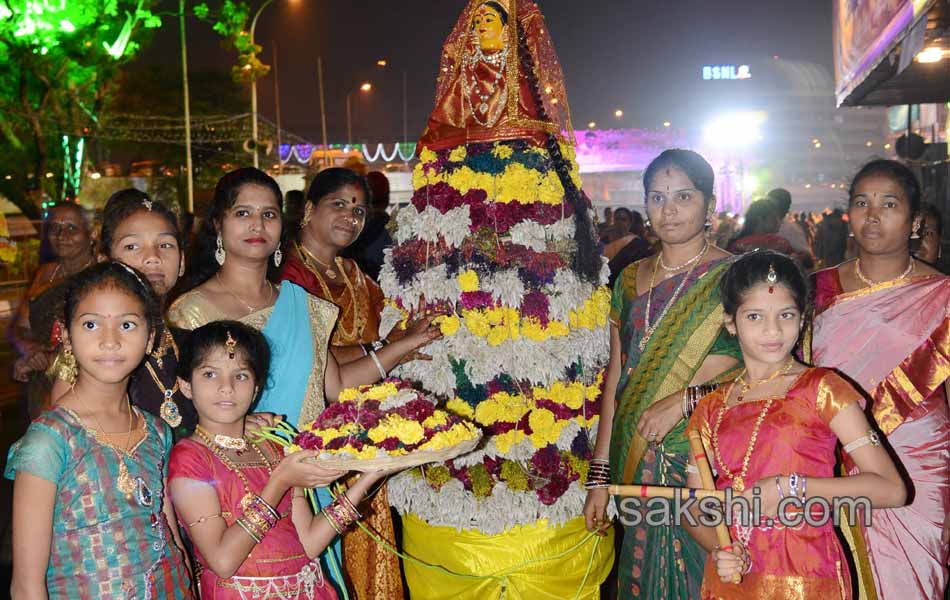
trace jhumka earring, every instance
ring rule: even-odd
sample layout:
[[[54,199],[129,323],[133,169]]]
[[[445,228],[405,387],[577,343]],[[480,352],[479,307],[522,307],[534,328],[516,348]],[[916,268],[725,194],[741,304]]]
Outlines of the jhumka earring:
[[[221,267],[225,263],[226,257],[226,252],[223,247],[223,241],[221,236],[219,232],[216,241],[216,249],[214,255],[216,261]]]
[[[237,343],[232,336],[230,331],[228,329],[225,344],[225,346],[228,354],[228,358],[233,360],[235,356],[236,347]]]
[[[282,261],[282,252],[280,248],[278,248],[273,255],[273,259],[275,267],[279,267]]]
[[[774,268],[774,265],[770,264],[768,274],[767,272],[766,280],[769,284],[768,293],[773,295],[774,291],[774,285],[778,282],[778,277],[777,273]]]
[[[302,220],[301,219],[300,227],[303,228],[307,226],[310,222],[312,214],[313,207],[313,203],[307,200]]]
[[[75,356],[72,351],[71,345],[67,342],[64,346],[62,357],[62,363],[60,373],[64,380],[70,387],[74,386],[78,378],[79,371],[77,362]]]
[[[912,240],[916,240],[920,239],[919,231],[920,227],[920,226],[919,222],[916,222],[913,227],[912,232],[910,238]]]

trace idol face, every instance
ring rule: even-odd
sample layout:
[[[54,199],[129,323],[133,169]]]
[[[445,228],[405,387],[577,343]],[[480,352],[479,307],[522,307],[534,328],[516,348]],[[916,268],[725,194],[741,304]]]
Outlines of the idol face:
[[[489,3],[484,3],[477,9],[473,22],[473,30],[478,37],[481,48],[484,51],[493,52],[503,50],[505,43],[505,19],[501,12]]]

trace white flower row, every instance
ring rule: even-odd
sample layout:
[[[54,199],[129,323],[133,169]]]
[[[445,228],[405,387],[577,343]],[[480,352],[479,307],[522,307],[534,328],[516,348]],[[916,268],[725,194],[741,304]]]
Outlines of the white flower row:
[[[464,359],[466,375],[473,385],[485,384],[494,379],[501,373],[506,373],[516,380],[528,382],[532,385],[547,387],[564,378],[566,369],[579,359],[593,378],[595,370],[606,363],[609,356],[609,333],[607,327],[595,329],[574,329],[566,336],[539,342],[522,337],[516,340],[508,340],[497,346],[491,347],[485,339],[473,335],[463,327],[453,336],[435,341],[426,346],[425,352],[433,358],[428,361],[413,361],[399,367],[393,372],[394,376],[421,382],[425,390],[447,398],[455,397],[456,381],[449,358]]]
[[[388,260],[380,272],[380,283],[384,293],[387,297],[401,300],[408,309],[416,309],[420,297],[424,296],[428,302],[443,301],[453,306],[458,302],[462,293],[457,278],[448,276],[446,265],[442,264],[420,272],[406,285],[399,285],[390,262]],[[580,280],[570,268],[556,270],[552,283],[538,290],[546,295],[549,303],[549,319],[567,322],[571,311],[579,309],[593,294],[595,287],[591,284]],[[516,268],[499,271],[480,279],[479,290],[491,292],[493,299],[502,306],[519,309],[527,292]],[[399,311],[390,306],[383,313],[380,333],[387,333],[401,318]],[[603,279],[610,273],[605,261]]]
[[[484,534],[493,535],[503,533],[516,526],[534,525],[539,519],[546,519],[549,526],[557,526],[582,515],[586,493],[579,482],[573,482],[565,493],[553,504],[549,506],[542,504],[534,491],[523,492],[510,490],[504,482],[494,485],[491,496],[480,499],[465,489],[459,480],[452,479],[436,491],[421,478],[411,472],[407,472],[390,479],[388,486],[390,504],[402,514],[415,514],[431,525],[453,527],[459,530],[476,530]]]

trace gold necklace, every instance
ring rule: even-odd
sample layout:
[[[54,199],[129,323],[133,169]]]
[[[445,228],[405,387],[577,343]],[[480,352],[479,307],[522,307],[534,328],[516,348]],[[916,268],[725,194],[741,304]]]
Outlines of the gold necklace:
[[[728,401],[736,384],[742,379],[742,387],[736,403],[741,403],[743,395],[753,388],[770,382],[781,374],[787,374],[794,362],[791,358],[783,368],[779,370],[767,379],[751,384],[746,383],[743,378],[746,373],[745,369],[732,383],[723,397],[723,403],[718,412],[716,420],[711,436],[711,441],[717,461],[724,475],[733,481],[736,490],[740,493],[745,490],[744,485],[750,462],[756,443],[760,428],[775,399],[774,395],[767,399],[755,423],[746,452],[743,459],[741,471],[738,475],[732,473],[727,466],[721,455],[719,441],[719,432]]]
[[[675,266],[669,266],[665,264],[662,252],[659,253],[659,262],[660,266],[664,271],[671,272],[680,270],[687,267],[691,266],[700,260],[708,248],[709,244],[708,239],[699,253],[682,264]]]
[[[650,282],[650,289],[648,293],[647,303],[645,315],[645,329],[644,334],[638,345],[641,352],[642,352],[671,307],[675,304],[695,267],[699,264],[699,260],[691,265],[655,323],[651,324],[650,316],[652,308],[652,297],[659,260],[655,260]],[[698,256],[700,260],[707,253],[709,246],[707,241],[702,251]]]
[[[125,495],[128,500],[130,500],[137,487],[136,482],[131,476],[126,465],[123,455],[129,456],[129,448],[131,441],[134,415],[130,399],[127,397],[129,412],[129,422],[128,431],[125,443],[121,453],[117,447],[101,438],[99,434],[107,435],[95,412],[91,411],[83,398],[72,389],[74,397],[78,398],[84,409],[92,416],[96,423],[97,428],[95,437],[99,443],[112,449],[115,454],[119,464],[119,473],[116,482],[118,490]]]
[[[337,321],[339,338],[345,342],[355,343],[359,341],[362,335],[365,324],[355,287],[346,272],[341,258],[337,257],[338,268],[342,276],[351,301],[350,306],[352,313],[350,323],[350,329],[346,329],[344,325],[345,319],[345,313],[341,313]],[[327,300],[339,306],[341,305],[342,296],[335,297],[322,277],[319,271],[309,260],[311,258],[320,261],[298,243],[297,247],[304,264],[316,277]]]
[[[154,358],[155,358],[157,366],[161,369],[163,366],[163,359],[169,348],[171,348],[176,359],[178,358],[178,347],[166,325],[165,327],[164,325],[159,346],[149,355]]]
[[[241,470],[226,454],[221,447],[212,440],[210,433],[202,426],[198,425],[195,430],[195,434],[228,469],[236,474],[241,481],[245,490],[245,494],[242,498],[240,504],[242,510],[247,510],[256,499],[257,495],[251,491],[251,487],[248,480]],[[256,444],[250,441],[249,445],[256,451],[270,475],[272,472],[272,465],[265,455]]]
[[[761,380],[750,383],[746,381],[745,376],[748,372],[745,368],[736,380],[741,382],[740,392],[737,398],[737,404],[742,402],[745,395],[749,393],[753,388],[768,384],[779,376],[786,375],[791,369],[794,364],[794,359],[790,358],[783,366],[766,379]]]
[[[323,267],[326,275],[330,280],[335,280],[337,276],[336,272],[332,270],[333,265],[325,262],[320,259],[302,244],[297,241],[296,246],[298,253],[304,260],[305,265],[308,259],[315,262]],[[341,259],[337,256],[335,259],[336,268],[343,272],[341,265]]]
[[[256,308],[241,298],[232,290],[224,284],[220,277],[220,272],[216,272],[215,276],[220,286],[224,289],[236,300],[245,306],[250,314],[273,304],[274,290],[274,284],[267,280],[265,280],[268,285],[271,292],[269,300],[265,302],[265,304]]]
[[[909,275],[911,274],[915,265],[914,257],[909,257],[909,262],[907,267],[904,272],[897,277],[892,279],[879,282],[875,282],[869,278],[865,276],[860,267],[860,258],[857,258],[855,262],[855,274],[864,284],[870,287],[883,283],[905,279]]]

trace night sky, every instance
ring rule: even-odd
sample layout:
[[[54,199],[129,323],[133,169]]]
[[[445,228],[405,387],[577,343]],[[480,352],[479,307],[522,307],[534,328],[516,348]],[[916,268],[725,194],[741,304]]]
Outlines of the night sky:
[[[688,117],[702,101],[703,87],[699,71],[703,64],[744,63],[771,56],[818,63],[832,73],[832,0],[766,1],[711,0],[597,1],[539,0],[539,4],[549,26],[563,66],[575,126],[582,128],[591,120],[602,126],[618,126],[612,111],[621,106],[626,113],[622,126],[653,128],[668,120],[681,127],[695,126]],[[417,139],[432,105],[437,67],[442,43],[464,6],[465,0],[333,0],[275,0],[259,20],[255,39],[263,46],[262,61],[270,64],[273,44],[277,43],[283,127],[317,143],[320,135],[316,72],[316,57],[323,55],[330,141],[345,141],[344,98],[347,91],[368,80],[376,86],[368,95],[354,94],[354,136],[365,141],[396,141],[402,130],[402,70],[407,71],[409,96],[409,138]],[[189,22],[189,67],[230,69],[237,56],[220,48],[220,39],[206,23]],[[143,64],[175,64],[179,60],[176,22],[169,19],[139,60]],[[258,82],[261,115],[273,120],[275,113],[272,73]],[[387,70],[379,70],[374,64],[383,57],[389,63]]]

